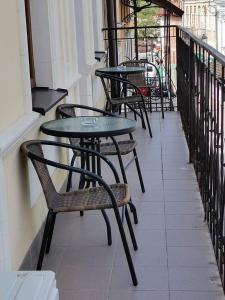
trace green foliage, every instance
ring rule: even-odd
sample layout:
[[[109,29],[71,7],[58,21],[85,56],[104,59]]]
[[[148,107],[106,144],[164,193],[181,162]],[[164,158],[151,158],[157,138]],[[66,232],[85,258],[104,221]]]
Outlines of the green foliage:
[[[137,25],[140,26],[155,26],[159,25],[158,22],[157,18],[159,13],[159,8],[152,5],[148,8],[145,8],[139,12],[138,11],[137,18]],[[139,29],[138,32],[139,37],[143,37],[147,35],[150,36],[158,36],[158,30],[156,30],[152,28],[148,29]],[[146,1],[142,0],[137,0],[137,6],[140,7],[144,6],[148,3]]]

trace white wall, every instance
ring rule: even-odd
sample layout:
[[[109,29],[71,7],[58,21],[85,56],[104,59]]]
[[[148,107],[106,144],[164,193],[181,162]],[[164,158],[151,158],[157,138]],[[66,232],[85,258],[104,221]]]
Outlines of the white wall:
[[[24,0],[1,0],[0,5],[0,33],[2,38],[0,46],[0,62],[1,66],[0,85],[2,96],[0,100],[1,108],[0,117],[0,187],[1,191],[0,202],[0,270],[18,269],[26,253],[46,216],[46,206],[41,188],[36,185],[37,179],[30,169],[30,181],[27,172],[27,164],[22,157],[20,150],[20,146],[22,142],[29,139],[46,138],[39,130],[40,124],[47,120],[55,118],[55,107],[42,117],[37,113],[32,112],[31,88],[29,74],[29,64],[24,4]],[[32,27],[34,50],[34,56],[37,84],[43,86],[68,89],[69,95],[65,101],[69,102],[84,103],[82,96],[84,96],[86,103],[98,105],[103,97],[99,83],[93,73],[98,65],[94,58],[95,46],[104,44],[101,40],[101,31],[94,35],[95,29],[100,31],[102,14],[98,12],[98,17],[94,20],[92,15],[93,5],[91,0],[84,1],[64,0],[30,0],[31,6]],[[81,18],[82,23],[77,23],[77,11],[79,3],[83,3],[85,9],[82,13]],[[53,173],[58,185],[62,184],[64,178]],[[86,36],[82,41],[81,27]],[[101,9],[102,1],[98,0],[97,4]],[[79,49],[84,49],[83,54]],[[57,157],[56,153],[51,154]]]
[[[93,80],[96,80],[94,73],[97,64],[94,58],[94,50],[104,50],[103,47],[104,44],[102,36],[103,10],[102,5],[102,1],[96,0],[98,1],[86,0],[87,1],[74,0],[75,6],[75,20],[76,28],[77,44],[78,66],[79,73],[81,74],[81,79],[79,83],[80,95],[80,104],[86,104],[91,106],[94,104],[92,99],[97,97],[93,94]],[[95,93],[96,91],[102,98],[102,89],[100,88],[101,93],[95,89]]]

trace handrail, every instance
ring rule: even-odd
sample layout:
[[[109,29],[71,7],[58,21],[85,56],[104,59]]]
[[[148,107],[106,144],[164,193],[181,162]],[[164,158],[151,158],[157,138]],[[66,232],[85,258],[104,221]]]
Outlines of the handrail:
[[[146,29],[150,28],[154,29],[161,28],[177,28],[183,32],[183,33],[187,34],[189,38],[191,38],[194,42],[198,44],[207,51],[213,56],[217,59],[217,61],[224,65],[225,65],[225,56],[216,49],[208,44],[197,37],[188,29],[182,26],[174,25],[165,26],[167,25],[161,25],[163,26],[140,26],[136,27],[134,26],[126,27],[122,27],[116,28],[118,27],[107,28],[103,28],[102,31],[114,30],[118,31],[129,30],[133,30],[137,28],[140,29]]]
[[[225,292],[225,268],[224,261],[225,257],[224,253],[225,239],[225,203],[224,199],[225,183],[225,147],[224,143],[225,133],[224,119],[225,113],[225,76],[225,56],[212,47],[196,37],[191,31],[178,25],[176,46],[177,54],[177,94],[178,106],[189,150],[189,162],[193,164],[198,182],[205,213],[205,220],[208,224],[214,250],[221,277],[223,288]]]
[[[155,25],[153,26],[140,26],[134,27],[136,26],[124,27],[119,27],[105,28],[107,27],[102,28],[102,31],[113,30],[127,30],[131,29],[130,30],[138,28],[138,29],[153,28],[175,28],[178,26],[174,25],[167,25],[169,26],[164,25],[160,25],[160,26]]]
[[[198,44],[207,51],[213,56],[215,57],[217,61],[224,65],[225,65],[225,56],[216,49],[200,39],[193,34],[190,30],[185,28],[181,26],[175,26],[190,37],[194,42]]]

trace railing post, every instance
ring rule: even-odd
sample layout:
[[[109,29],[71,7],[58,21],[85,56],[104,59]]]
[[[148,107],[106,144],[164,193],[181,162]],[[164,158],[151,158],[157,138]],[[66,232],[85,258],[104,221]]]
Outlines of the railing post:
[[[135,54],[137,60],[138,58],[138,37],[137,22],[137,0],[134,0],[134,25],[135,29],[134,29],[135,45]]]
[[[194,111],[193,107],[194,103],[194,79],[195,75],[194,66],[194,43],[192,39],[190,37],[189,57],[189,67],[188,71],[189,71],[188,77],[189,89],[189,94],[188,113],[188,128],[189,132],[188,133],[189,153],[189,163],[193,163],[194,157],[194,133],[193,135],[194,127]]]
[[[176,77],[177,83],[176,82],[177,90],[177,110],[180,111],[180,92],[179,90],[180,86],[178,84],[179,73],[180,71],[178,63],[179,63],[179,57],[180,53],[179,44],[179,29],[180,28],[176,27],[176,61],[177,75],[177,79]]]

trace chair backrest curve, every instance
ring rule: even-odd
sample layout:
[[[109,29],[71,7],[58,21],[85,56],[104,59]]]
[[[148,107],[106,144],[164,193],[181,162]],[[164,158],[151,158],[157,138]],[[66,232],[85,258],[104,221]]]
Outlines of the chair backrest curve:
[[[31,142],[26,142],[21,146],[24,151],[30,158],[35,169],[39,179],[42,186],[43,191],[45,195],[47,205],[49,209],[51,209],[53,204],[53,201],[57,198],[58,194],[53,183],[46,164],[36,159],[35,158],[36,155],[40,160],[44,158],[44,155],[41,143],[40,141],[29,141]]]

